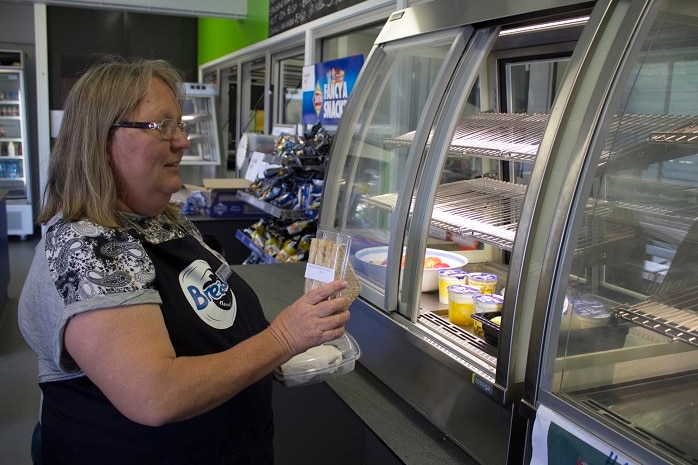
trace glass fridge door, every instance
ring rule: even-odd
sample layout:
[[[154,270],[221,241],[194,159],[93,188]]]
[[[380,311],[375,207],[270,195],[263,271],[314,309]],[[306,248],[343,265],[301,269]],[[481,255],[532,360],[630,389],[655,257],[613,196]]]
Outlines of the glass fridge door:
[[[352,265],[364,284],[362,294],[368,301],[389,312],[396,310],[398,281],[406,256],[399,247],[390,247],[391,244],[402,244],[411,200],[401,198],[401,193],[413,191],[418,163],[427,140],[415,141],[400,138],[424,125],[430,126],[447,82],[471,32],[471,28],[452,28],[448,30],[399,40],[375,47],[367,59],[341,123],[353,130],[340,132],[334,142],[327,179],[339,179],[338,183],[324,187],[321,223],[352,235]]]
[[[519,35],[511,34],[512,28],[483,28],[477,30],[457,70],[443,104],[440,117],[432,131],[433,141],[423,163],[416,189],[411,230],[407,242],[407,250],[424,250],[424,265],[415,269],[406,269],[405,282],[421,283],[421,292],[401,292],[401,306],[411,320],[431,334],[436,334],[467,357],[469,365],[484,382],[504,387],[524,380],[523,368],[510,375],[506,357],[498,364],[498,354],[508,354],[513,346],[519,352],[526,352],[527,335],[512,336],[514,327],[526,327],[521,321],[530,315],[530,309],[515,309],[511,299],[504,299],[514,244],[523,209],[523,204],[540,143],[572,49],[580,33],[583,13],[575,10],[567,20],[575,26],[557,27],[557,39],[565,38],[564,43],[542,48],[550,23],[542,22],[536,24],[538,31]],[[434,259],[460,268],[444,271],[439,263],[432,265]],[[555,56],[551,58],[549,51],[554,46]],[[507,86],[496,86],[497,82],[507,82]]]
[[[185,99],[182,120],[190,124],[189,140],[190,148],[186,151],[181,164],[212,165],[219,165],[221,159],[219,134],[217,121],[216,102],[218,95],[218,84],[190,83],[185,83]]]
[[[634,463],[673,464],[698,464],[698,434],[696,429],[698,389],[698,4],[692,0],[670,0],[650,3],[644,22],[638,22],[638,40],[630,45],[628,55],[594,138],[574,201],[576,211],[556,267],[548,319],[550,326],[537,400],[611,445],[602,455],[612,449]],[[580,452],[579,460],[595,464],[593,451]]]
[[[23,91],[23,76],[21,70],[4,69],[0,68],[0,188],[8,190],[7,199],[27,199],[27,186],[25,157],[26,147],[26,129],[24,120]]]

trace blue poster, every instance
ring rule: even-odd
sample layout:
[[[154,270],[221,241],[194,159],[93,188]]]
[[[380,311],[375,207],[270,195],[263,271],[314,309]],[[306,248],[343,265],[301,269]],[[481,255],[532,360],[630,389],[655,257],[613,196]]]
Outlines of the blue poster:
[[[328,130],[336,129],[354,85],[364,62],[364,55],[357,55],[307,66],[303,70],[303,124],[306,128],[319,122]]]
[[[545,405],[541,403],[537,409],[531,441],[532,449],[531,465],[636,465],[640,462],[634,461],[600,438],[590,433],[578,424],[573,422]]]

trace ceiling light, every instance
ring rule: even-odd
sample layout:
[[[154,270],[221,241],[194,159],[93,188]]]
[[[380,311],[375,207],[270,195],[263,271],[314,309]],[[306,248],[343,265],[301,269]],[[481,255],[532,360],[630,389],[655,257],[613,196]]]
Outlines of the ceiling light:
[[[574,26],[583,25],[587,23],[589,19],[589,16],[568,19],[549,22],[525,26],[509,29],[501,30],[500,36],[512,35],[533,32],[538,32]]]

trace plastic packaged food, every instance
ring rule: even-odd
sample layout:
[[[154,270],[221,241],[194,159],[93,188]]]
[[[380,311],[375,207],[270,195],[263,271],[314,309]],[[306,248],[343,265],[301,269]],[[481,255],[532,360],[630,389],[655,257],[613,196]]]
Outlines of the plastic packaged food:
[[[605,326],[609,321],[611,316],[609,311],[602,302],[594,298],[582,297],[577,297],[572,300],[571,304],[572,308],[570,329],[584,329],[592,327]]]
[[[486,313],[480,313],[472,315],[474,333],[483,339],[492,346],[497,347],[500,332],[501,312],[488,312]],[[495,322],[498,317],[500,322]]]
[[[500,311],[502,310],[503,303],[504,299],[501,295],[495,294],[481,294],[473,296],[474,305],[474,309],[475,313],[484,313]]]
[[[446,269],[438,272],[439,299],[440,303],[447,304],[449,303],[448,287],[452,285],[467,284],[467,274],[465,271],[458,269]]]
[[[447,287],[448,291],[449,308],[448,313],[449,321],[454,324],[461,325],[467,325],[472,324],[472,320],[471,316],[474,312],[474,296],[480,295],[480,289],[474,286],[460,285],[452,285]]]
[[[355,361],[359,359],[361,354],[360,348],[354,339],[348,332],[339,338],[315,347],[295,356],[272,373],[275,378],[287,387],[291,387],[318,383],[351,372],[355,366]]]
[[[492,294],[496,292],[496,287],[498,279],[498,275],[487,273],[468,273],[468,284],[471,285],[480,286],[482,294]]]
[[[351,236],[345,234],[319,229],[317,232],[316,237],[312,239],[305,272],[305,292],[337,279],[344,279],[348,261],[348,253],[351,243]]]

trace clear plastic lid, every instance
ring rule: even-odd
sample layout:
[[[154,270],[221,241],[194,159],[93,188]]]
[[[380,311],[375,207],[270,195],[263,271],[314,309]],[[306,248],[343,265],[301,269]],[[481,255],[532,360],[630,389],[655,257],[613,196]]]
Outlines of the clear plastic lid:
[[[322,382],[328,379],[348,373],[354,369],[355,361],[360,358],[361,352],[359,347],[355,340],[350,334],[345,332],[341,337],[312,348],[294,357],[274,371],[274,377],[285,386],[289,387],[312,384]]]
[[[321,229],[319,229],[311,242],[305,273],[305,292],[337,279],[344,279],[346,272],[348,260],[348,252],[350,249],[352,237],[349,235]]]

